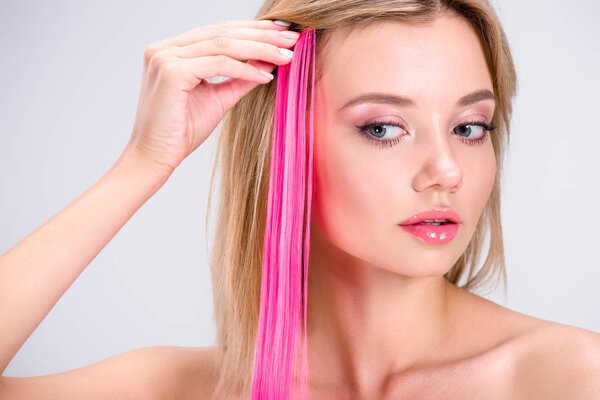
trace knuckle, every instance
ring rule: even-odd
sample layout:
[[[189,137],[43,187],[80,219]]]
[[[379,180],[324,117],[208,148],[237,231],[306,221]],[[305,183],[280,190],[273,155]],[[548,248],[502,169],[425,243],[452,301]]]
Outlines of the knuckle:
[[[151,59],[151,64],[157,67],[163,67],[166,62],[166,58],[165,56],[158,53],[155,53],[153,57]]]
[[[171,78],[176,76],[179,75],[180,71],[180,66],[178,63],[171,61],[167,62],[163,62],[161,66],[161,74],[167,78]]]
[[[167,56],[163,55],[165,53],[156,53],[149,61],[149,66],[153,69],[163,71],[168,68],[169,60]]]
[[[227,36],[230,32],[231,28],[223,22],[212,25],[210,28],[210,34],[213,36]]]
[[[211,45],[217,49],[222,50],[229,48],[231,44],[230,39],[226,37],[220,36],[218,36],[211,39]]]
[[[215,56],[215,60],[217,65],[221,66],[225,65],[228,61],[228,57],[222,54],[219,54]]]
[[[146,47],[143,54],[144,60],[149,61],[155,56],[159,49],[158,43],[155,42],[148,45]]]

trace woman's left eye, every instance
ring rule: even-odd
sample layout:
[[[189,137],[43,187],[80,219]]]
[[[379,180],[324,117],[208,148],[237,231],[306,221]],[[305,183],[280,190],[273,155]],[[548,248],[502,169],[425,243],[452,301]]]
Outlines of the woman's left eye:
[[[386,146],[391,147],[404,139],[407,135],[398,136],[390,138],[388,134],[390,129],[384,127],[394,127],[406,130],[403,126],[391,121],[379,121],[361,126],[356,126],[358,132],[371,142],[382,147]],[[460,140],[469,145],[475,145],[482,144],[487,138],[490,132],[496,128],[494,124],[489,124],[484,121],[469,121],[457,126],[453,131],[456,135],[460,137]],[[472,134],[473,130],[477,131],[476,127],[480,128],[480,133]]]

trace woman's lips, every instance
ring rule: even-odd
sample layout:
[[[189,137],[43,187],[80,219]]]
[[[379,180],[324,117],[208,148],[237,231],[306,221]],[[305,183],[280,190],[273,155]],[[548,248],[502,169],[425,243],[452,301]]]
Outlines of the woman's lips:
[[[461,223],[462,219],[458,213],[452,209],[448,207],[436,207],[420,212],[400,223],[402,225],[408,225],[423,222],[426,220],[445,220],[456,223]]]
[[[423,223],[416,223],[418,224],[404,225],[400,225],[403,229],[417,238],[427,243],[440,244],[450,242],[456,235],[459,224],[454,223],[450,223],[439,225],[430,225]]]

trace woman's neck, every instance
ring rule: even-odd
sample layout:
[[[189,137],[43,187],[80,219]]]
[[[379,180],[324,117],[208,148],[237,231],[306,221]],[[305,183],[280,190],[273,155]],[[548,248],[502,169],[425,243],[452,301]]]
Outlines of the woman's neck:
[[[345,388],[352,396],[377,397],[389,378],[414,366],[434,360],[450,336],[453,324],[450,303],[457,289],[442,276],[424,277],[410,277],[367,264],[329,244],[317,235],[313,235],[310,254],[307,319],[309,358],[312,386]]]

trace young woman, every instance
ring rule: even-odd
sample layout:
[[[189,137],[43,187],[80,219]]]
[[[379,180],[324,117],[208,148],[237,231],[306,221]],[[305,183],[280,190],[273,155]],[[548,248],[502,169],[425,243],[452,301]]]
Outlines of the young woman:
[[[133,350],[83,368],[46,376],[25,378],[1,377],[0,400],[35,398],[219,399],[278,398],[252,389],[258,375],[253,375],[261,310],[261,263],[266,224],[276,85],[269,73],[290,63],[289,51],[307,28],[315,31],[314,142],[314,197],[312,206],[307,317],[310,399],[534,399],[591,399],[600,396],[600,341],[598,333],[535,318],[504,308],[472,292],[505,272],[500,218],[500,179],[517,79],[506,37],[497,16],[486,0],[434,1],[374,0],[267,0],[254,21],[227,21],[204,26],[148,46],[145,52],[144,76],[132,137],[115,165],[86,192],[0,257],[0,366],[2,371],[70,285],[143,203],[160,188],[183,160],[202,144],[225,116],[218,149],[222,171],[221,202],[211,263],[218,345],[198,348],[160,346]],[[482,267],[476,270],[487,232],[490,245]],[[205,81],[216,74],[232,78],[222,84]]]

